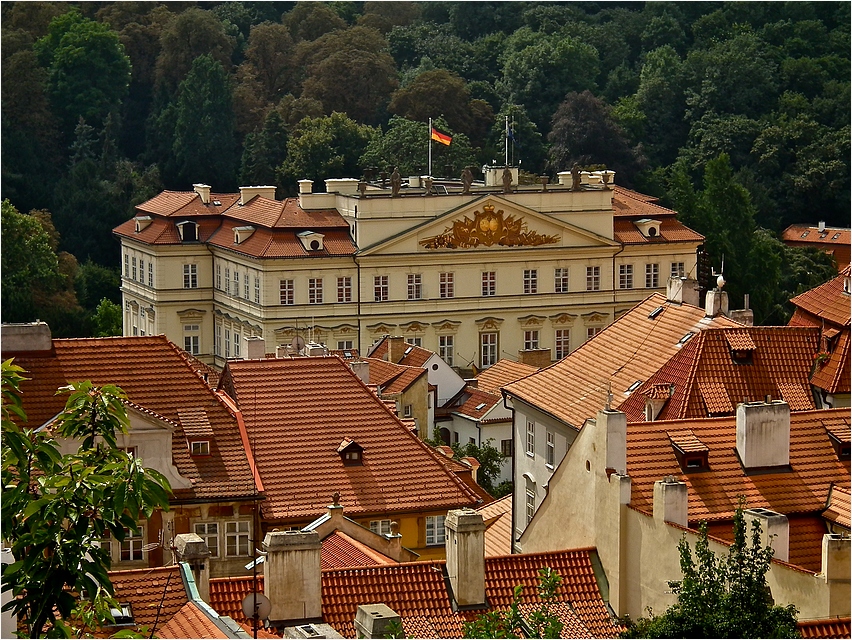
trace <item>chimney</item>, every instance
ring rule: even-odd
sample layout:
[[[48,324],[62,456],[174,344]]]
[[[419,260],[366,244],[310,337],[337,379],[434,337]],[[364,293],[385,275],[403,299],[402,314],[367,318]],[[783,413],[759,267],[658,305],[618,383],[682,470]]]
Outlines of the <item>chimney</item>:
[[[210,196],[211,186],[199,183],[197,184],[193,184],[193,188],[196,193],[200,196],[202,203],[206,205],[210,203]]]
[[[446,535],[445,541],[447,570],[454,599],[459,607],[475,607],[485,605],[485,558],[484,539],[485,525],[481,515],[472,509],[466,508],[449,511],[445,519]]]
[[[266,186],[244,186],[239,188],[240,192],[240,205],[245,205],[257,195],[270,200],[275,200],[276,186]]]
[[[519,363],[530,365],[540,369],[550,366],[551,362],[551,350],[546,348],[542,349],[537,349],[519,350]]]
[[[0,342],[2,342],[3,350],[7,352],[15,352],[24,351],[28,352],[43,351],[48,352],[52,350],[52,335],[48,324],[42,321],[37,321],[32,323],[8,324],[3,323],[0,332]]]
[[[265,355],[265,339],[258,336],[244,337],[245,347],[244,352],[246,360],[263,359]]]
[[[747,525],[756,520],[761,524],[761,547],[771,546],[774,552],[773,557],[784,562],[789,562],[789,523],[786,516],[771,510],[763,508],[754,508],[743,511]]]
[[[312,193],[312,189],[313,181],[311,180],[304,179],[298,181],[299,195],[299,207],[303,209],[308,209],[308,202]]]
[[[393,610],[382,603],[358,606],[354,623],[357,638],[392,638],[393,626],[401,625],[401,617]]]
[[[850,568],[850,536],[838,534],[824,534],[822,541],[822,562],[821,573],[825,581],[844,581],[848,584],[852,575]]]
[[[367,361],[352,361],[348,364],[353,371],[361,380],[366,385],[370,385],[370,363]]]
[[[398,363],[403,357],[408,346],[405,341],[404,337],[398,336],[390,336],[387,338],[388,342],[387,360],[392,363]]]
[[[264,568],[264,591],[271,603],[270,621],[277,626],[284,626],[283,623],[321,618],[321,543],[317,532],[285,531],[273,531],[266,534],[264,543],[267,553]]]
[[[598,412],[596,420],[596,426],[604,431],[606,440],[606,468],[620,475],[626,475],[626,440],[627,424],[626,415],[619,411],[605,409]]]
[[[785,401],[767,399],[766,402],[741,403],[737,406],[736,423],[736,448],[742,465],[746,470],[789,465],[790,431],[790,407]]]
[[[694,306],[699,306],[699,286],[697,280],[675,276],[671,276],[668,281],[667,286],[667,299],[671,302],[679,304],[688,304]]]
[[[208,559],[211,555],[209,548],[202,538],[195,533],[177,534],[174,540],[178,562],[186,562],[190,568],[200,597],[204,602],[209,602],[209,586],[210,572]]]
[[[727,316],[729,310],[728,293],[719,289],[714,289],[706,291],[705,308],[705,315],[708,317],[715,317],[721,315]]]
[[[686,483],[678,480],[674,476],[669,476],[664,479],[655,482],[653,497],[653,516],[656,521],[670,522],[684,527],[688,526],[688,493]]]
[[[825,231],[826,225],[825,221],[819,221],[818,224],[818,231],[819,233],[823,233]]]

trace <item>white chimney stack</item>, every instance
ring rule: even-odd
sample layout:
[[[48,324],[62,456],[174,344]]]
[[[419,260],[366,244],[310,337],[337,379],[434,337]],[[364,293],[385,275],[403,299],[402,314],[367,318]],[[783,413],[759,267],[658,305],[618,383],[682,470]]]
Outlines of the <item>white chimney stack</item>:
[[[790,464],[790,407],[785,401],[773,400],[766,402],[742,403],[738,405],[736,417],[736,449],[743,467],[749,469],[784,466]]]
[[[194,191],[199,195],[203,204],[210,204],[210,198],[211,186],[199,183],[197,184],[193,184]]]
[[[200,598],[206,602],[209,602],[209,584],[210,574],[209,559],[212,554],[204,540],[198,535],[194,533],[176,535],[174,541],[177,560],[189,564]]]
[[[239,188],[240,192],[240,205],[245,205],[257,195],[270,200],[275,200],[276,186],[266,186],[244,186]]]
[[[653,516],[655,520],[674,523],[685,527],[688,526],[688,493],[687,484],[670,476],[662,480],[656,481],[654,485],[653,502]]]
[[[265,355],[265,339],[258,336],[244,337],[245,346],[244,353],[246,354],[244,359],[263,359]]]
[[[604,431],[606,440],[605,464],[607,469],[612,469],[615,474],[626,475],[626,461],[627,457],[626,446],[627,421],[625,414],[619,411],[605,409],[598,412],[596,420],[596,427]]]
[[[321,618],[321,543],[317,532],[285,531],[287,532],[274,531],[266,534],[264,542],[267,554],[264,566],[264,592],[271,602],[270,622],[277,623],[317,619]]]
[[[789,562],[789,522],[786,516],[777,512],[762,507],[744,510],[745,523],[750,527],[752,521],[757,520],[761,527],[761,547],[769,546],[773,548],[775,558],[785,562]]]
[[[699,306],[699,286],[696,280],[675,276],[671,276],[668,281],[667,286],[667,299],[672,302],[679,304],[689,304],[695,306]]]
[[[450,511],[445,518],[446,536],[445,540],[447,561],[446,565],[455,602],[461,607],[485,604],[485,552],[484,539],[485,527],[482,515],[473,510],[466,508]]]

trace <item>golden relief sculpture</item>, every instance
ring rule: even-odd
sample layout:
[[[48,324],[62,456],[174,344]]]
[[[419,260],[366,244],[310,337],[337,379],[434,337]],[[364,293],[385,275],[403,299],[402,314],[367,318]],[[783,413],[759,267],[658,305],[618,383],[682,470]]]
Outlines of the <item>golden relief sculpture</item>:
[[[456,220],[440,234],[420,241],[420,245],[428,249],[437,249],[441,248],[452,249],[458,248],[465,249],[481,246],[535,246],[554,243],[559,240],[559,236],[542,234],[529,230],[523,218],[516,218],[512,215],[504,216],[504,210],[495,210],[494,205],[485,205],[482,211],[475,211],[472,221],[467,215],[463,220]]]

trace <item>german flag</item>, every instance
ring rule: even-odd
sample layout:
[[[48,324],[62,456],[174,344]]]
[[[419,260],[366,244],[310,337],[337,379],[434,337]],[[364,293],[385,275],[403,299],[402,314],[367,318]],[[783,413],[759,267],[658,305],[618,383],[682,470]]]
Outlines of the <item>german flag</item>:
[[[451,136],[438,130],[432,126],[431,133],[431,139],[440,143],[448,146],[451,144],[452,138]]]

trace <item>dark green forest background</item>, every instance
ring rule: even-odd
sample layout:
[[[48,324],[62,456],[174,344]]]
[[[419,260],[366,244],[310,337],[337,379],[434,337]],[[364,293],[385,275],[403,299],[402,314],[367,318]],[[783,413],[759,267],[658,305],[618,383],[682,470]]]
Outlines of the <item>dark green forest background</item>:
[[[110,230],[133,215],[133,207],[163,189],[189,190],[193,182],[205,182],[221,193],[248,184],[276,184],[279,198],[294,193],[298,178],[359,177],[367,167],[411,173],[425,170],[425,123],[430,116],[454,138],[451,147],[436,146],[432,173],[457,175],[463,167],[503,159],[505,115],[514,123],[513,158],[529,176],[554,173],[574,164],[617,170],[616,182],[659,197],[705,237],[713,265],[719,268],[722,254],[734,308],[750,292],[757,323],[784,324],[788,317],[787,298],[830,277],[833,264],[821,253],[784,247],[777,236],[789,223],[823,220],[829,225],[850,226],[850,4],[846,2],[336,2],[2,2],[2,320],[49,320],[55,336],[109,334],[119,322],[119,247]]]

